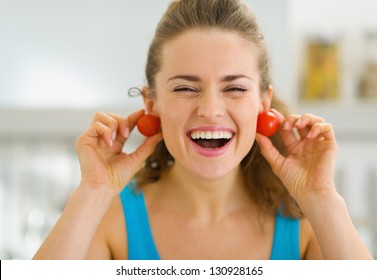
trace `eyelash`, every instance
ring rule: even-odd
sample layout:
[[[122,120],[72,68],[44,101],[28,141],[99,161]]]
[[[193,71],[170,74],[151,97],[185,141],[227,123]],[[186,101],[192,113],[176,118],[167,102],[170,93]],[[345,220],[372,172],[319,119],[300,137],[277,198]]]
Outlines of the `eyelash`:
[[[195,92],[199,91],[190,87],[178,87],[180,88],[176,88],[172,91],[177,92],[184,92],[186,91],[191,92]],[[232,87],[224,90],[224,92],[229,92],[238,91],[243,93],[247,91],[245,88],[239,87]]]
[[[243,93],[247,91],[245,88],[239,87],[232,87],[224,90],[227,91],[239,91]]]
[[[177,92],[183,92],[188,91],[192,92],[196,92],[198,91],[190,87],[179,87],[177,88],[176,88],[172,91]]]

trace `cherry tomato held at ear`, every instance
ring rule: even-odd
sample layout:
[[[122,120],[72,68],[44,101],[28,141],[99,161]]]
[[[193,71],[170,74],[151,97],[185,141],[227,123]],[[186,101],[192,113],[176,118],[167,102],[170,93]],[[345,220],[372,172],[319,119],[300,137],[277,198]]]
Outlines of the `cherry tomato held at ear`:
[[[139,118],[137,122],[137,127],[140,133],[147,137],[149,137],[154,135],[158,133],[160,128],[160,119],[157,117],[150,114],[146,114]]]
[[[267,111],[268,112],[263,112],[258,115],[257,126],[257,132],[265,136],[269,137],[275,134],[277,131],[279,127],[279,122],[275,115],[271,112]]]

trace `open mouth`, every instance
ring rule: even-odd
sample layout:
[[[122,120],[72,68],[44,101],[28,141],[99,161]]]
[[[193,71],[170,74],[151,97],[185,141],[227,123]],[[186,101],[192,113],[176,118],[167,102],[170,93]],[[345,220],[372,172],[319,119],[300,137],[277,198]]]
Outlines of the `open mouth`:
[[[233,135],[233,133],[228,131],[194,131],[190,133],[191,140],[196,144],[201,147],[205,149],[218,149],[224,146],[232,139]]]

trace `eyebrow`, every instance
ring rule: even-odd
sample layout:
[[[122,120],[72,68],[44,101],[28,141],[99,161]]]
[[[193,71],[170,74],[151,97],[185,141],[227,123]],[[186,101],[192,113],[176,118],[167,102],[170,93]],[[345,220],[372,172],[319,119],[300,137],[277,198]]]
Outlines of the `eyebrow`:
[[[174,76],[168,79],[167,82],[169,82],[173,80],[180,79],[186,80],[189,81],[196,82],[200,81],[200,78],[196,76],[192,75],[178,75]]]
[[[177,75],[168,79],[167,82],[169,82],[176,79],[181,79],[193,82],[198,82],[202,80],[197,76],[193,75]],[[245,75],[241,75],[228,75],[224,76],[221,80],[223,82],[230,82],[238,79],[245,78],[252,81],[253,79]]]
[[[228,76],[224,76],[222,80],[224,82],[230,82],[238,79],[245,78],[252,81],[253,79],[245,75],[226,75]]]

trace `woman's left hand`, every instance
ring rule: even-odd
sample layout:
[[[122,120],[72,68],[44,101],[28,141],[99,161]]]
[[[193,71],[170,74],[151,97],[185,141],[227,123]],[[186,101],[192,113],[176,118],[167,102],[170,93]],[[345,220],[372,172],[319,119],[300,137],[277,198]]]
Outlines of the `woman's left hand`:
[[[288,155],[282,155],[273,145],[269,138],[257,133],[256,139],[260,146],[261,151],[263,155],[270,164],[274,172],[280,179],[286,187],[293,198],[299,203],[307,200],[308,196],[335,191],[334,180],[335,165],[337,153],[337,146],[333,129],[331,124],[327,123],[321,118],[317,116],[308,114],[300,115],[291,114],[285,118],[277,110],[272,110],[281,123],[279,132]]]

